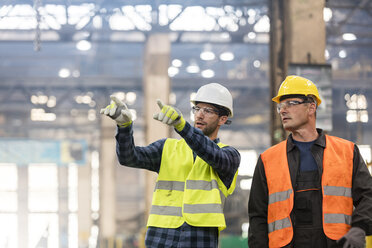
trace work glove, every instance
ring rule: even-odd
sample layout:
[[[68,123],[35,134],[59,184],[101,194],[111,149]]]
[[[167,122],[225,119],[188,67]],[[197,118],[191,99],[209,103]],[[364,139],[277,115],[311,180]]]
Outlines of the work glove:
[[[125,127],[129,126],[132,122],[132,115],[126,104],[113,95],[110,96],[111,100],[111,104],[109,105],[105,108],[100,110],[100,113],[109,117],[116,121],[117,125],[120,127]]]
[[[153,119],[160,121],[165,124],[174,126],[175,127],[177,131],[182,131],[184,127],[186,122],[183,117],[180,111],[177,109],[171,106],[163,104],[163,102],[159,99],[157,99],[157,103],[158,105],[161,110],[161,112],[153,115]]]
[[[365,238],[366,234],[364,230],[358,227],[352,227],[344,236],[337,241],[337,243],[342,245],[343,248],[364,248],[365,246]]]

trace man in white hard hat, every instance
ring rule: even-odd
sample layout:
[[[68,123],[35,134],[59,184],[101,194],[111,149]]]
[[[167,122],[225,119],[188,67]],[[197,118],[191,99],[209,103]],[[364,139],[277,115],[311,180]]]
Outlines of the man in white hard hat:
[[[288,139],[264,151],[258,159],[253,177],[248,207],[249,219],[249,227],[248,244],[250,248],[276,247],[315,248],[330,248],[334,247],[351,248],[364,248],[366,235],[372,235],[372,178],[356,145],[349,141],[325,134],[322,130],[316,128],[316,109],[322,102],[317,88],[313,82],[300,76],[293,75],[287,77],[280,86],[278,93],[272,100],[277,103],[277,107],[284,129],[290,132]]]
[[[192,101],[193,105],[192,110],[195,116],[194,128],[185,120],[179,110],[171,106],[163,104],[159,99],[157,103],[161,112],[154,115],[154,119],[168,125],[173,126],[182,139],[163,138],[145,147],[135,146],[133,138],[132,117],[126,105],[115,97],[111,95],[112,103],[100,112],[110,117],[117,122],[117,154],[120,164],[131,167],[146,169],[158,173],[149,218],[147,224],[148,229],[146,234],[145,243],[146,247],[218,248],[219,231],[223,230],[226,226],[223,208],[225,200],[235,190],[237,172],[240,161],[240,154],[236,149],[220,142],[218,135],[219,127],[229,122],[228,118],[233,116],[233,101],[230,93],[223,85],[212,83],[201,87]]]

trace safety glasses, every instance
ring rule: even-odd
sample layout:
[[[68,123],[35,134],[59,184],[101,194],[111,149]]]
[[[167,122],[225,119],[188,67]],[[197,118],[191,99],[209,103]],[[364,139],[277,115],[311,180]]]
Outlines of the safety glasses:
[[[307,103],[311,103],[311,101],[304,101],[300,102],[302,101],[292,100],[288,100],[290,101],[282,102],[277,104],[277,112],[279,113],[282,108],[292,108],[290,107],[294,106]]]
[[[217,114],[217,115],[219,114],[218,110],[216,110],[212,108],[207,107],[201,108],[197,106],[193,106],[192,109],[192,113],[195,114],[199,112],[200,110],[201,112],[201,113],[208,116],[212,116],[213,114]]]

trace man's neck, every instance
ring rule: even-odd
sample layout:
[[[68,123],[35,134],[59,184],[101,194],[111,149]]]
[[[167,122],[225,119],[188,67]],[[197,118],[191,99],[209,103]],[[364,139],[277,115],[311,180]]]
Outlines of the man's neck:
[[[318,137],[318,133],[315,127],[311,129],[304,129],[292,131],[292,136],[294,140],[302,142],[310,142],[316,140]]]

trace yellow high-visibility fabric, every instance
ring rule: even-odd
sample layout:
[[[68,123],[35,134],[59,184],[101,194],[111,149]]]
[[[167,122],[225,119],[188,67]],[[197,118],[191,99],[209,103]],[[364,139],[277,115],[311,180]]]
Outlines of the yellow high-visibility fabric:
[[[167,139],[164,145],[163,149],[161,166],[157,180],[157,185],[153,194],[152,207],[148,221],[147,226],[152,226],[166,228],[176,228],[180,226],[185,222],[194,226],[217,227],[222,231],[226,226],[223,210],[223,204],[226,197],[234,192],[236,183],[237,171],[229,189],[228,190],[212,167],[199,157],[194,160],[192,151],[184,139],[179,140],[175,139]],[[222,147],[227,146],[219,142],[218,146]]]

